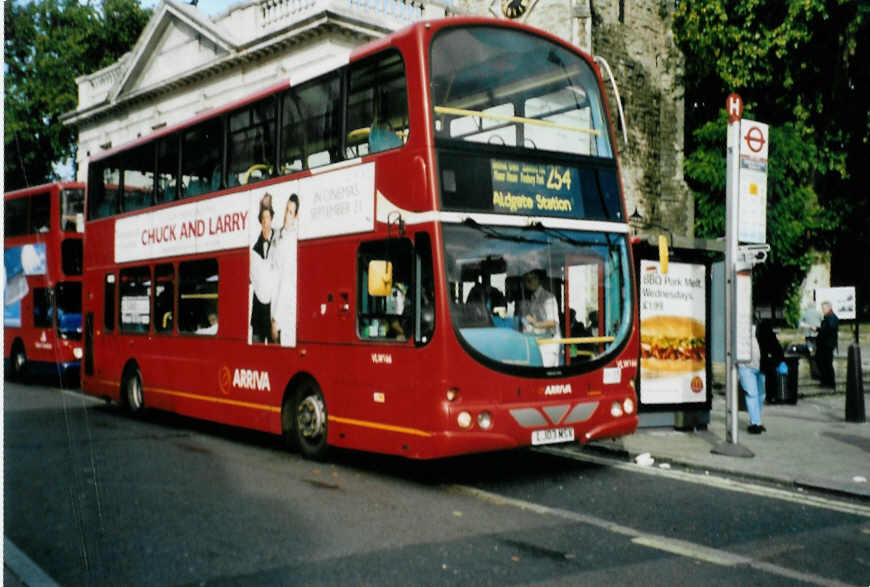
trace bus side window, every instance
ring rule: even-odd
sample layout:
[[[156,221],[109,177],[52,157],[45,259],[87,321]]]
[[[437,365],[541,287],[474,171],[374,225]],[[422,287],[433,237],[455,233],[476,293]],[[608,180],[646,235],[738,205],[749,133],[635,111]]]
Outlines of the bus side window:
[[[179,148],[178,143],[179,139],[177,133],[169,136],[161,138],[157,144],[157,164],[156,203],[166,202],[175,200],[177,196],[178,180]]]
[[[89,221],[106,217],[117,212],[115,200],[120,182],[119,172],[113,161],[109,159],[90,163],[88,169],[88,189],[86,207],[86,216]]]
[[[50,194],[46,192],[35,195],[31,197],[30,226],[30,234],[36,234],[48,232],[50,227],[51,212],[50,214],[51,205]]]
[[[431,338],[434,332],[436,318],[435,313],[434,283],[433,262],[430,237],[426,232],[420,232],[415,235],[415,257],[414,284],[415,322],[414,330],[415,334],[415,342],[419,345],[425,345]]]
[[[223,144],[223,119],[218,117],[203,122],[185,131],[182,138],[181,196],[187,198],[217,190],[222,186]]]
[[[125,268],[120,271],[120,288],[119,295],[120,317],[120,328],[122,332],[133,333],[147,333],[150,326],[150,308],[151,272],[149,266]]]
[[[34,288],[33,293],[33,325],[37,328],[51,328],[53,321],[53,311],[51,297],[51,290],[47,288]]]
[[[4,229],[6,237],[19,236],[26,234],[29,228],[27,220],[28,206],[28,199],[25,197],[5,200],[4,211]]]
[[[328,75],[305,84],[295,91],[288,92],[284,102],[284,119],[282,123],[282,171],[288,166],[295,166],[300,148],[304,168],[317,167],[341,160],[340,146],[341,108],[341,83],[338,75]]]
[[[173,307],[174,301],[174,282],[175,278],[173,265],[171,263],[156,265],[155,272],[154,307],[155,331],[159,333],[171,333],[173,329],[174,319]]]
[[[275,97],[269,97],[228,115],[228,144],[227,173],[230,183],[243,185],[271,177],[275,171],[274,159],[275,155],[276,119]]]
[[[178,276],[179,283],[178,292],[178,311],[179,315],[178,324],[179,332],[191,334],[208,335],[216,335],[218,331],[218,286],[219,282],[218,263],[216,259],[198,260],[179,263]]]
[[[82,274],[83,260],[83,241],[79,238],[73,239],[64,239],[61,243],[61,260],[62,270],[65,275],[74,276]]]
[[[105,275],[104,288],[104,328],[106,332],[112,332],[115,327],[115,302],[116,280],[115,275],[110,273]]]
[[[393,239],[364,243],[360,247],[358,257],[358,289],[360,297],[358,307],[358,333],[361,339],[378,339],[407,340],[413,337],[415,318],[414,306],[415,294],[413,289],[414,277],[412,269],[413,250],[409,239]],[[372,279],[371,271],[378,271],[378,279]],[[378,287],[370,288],[370,279],[377,283]]]
[[[123,191],[121,204],[123,212],[139,210],[153,205],[154,184],[154,168],[155,164],[154,151],[154,143],[150,142],[125,153],[121,160],[123,175]]]
[[[295,89],[291,89],[281,97],[282,118],[283,124],[281,130],[280,174],[284,175],[300,171],[304,168],[306,144],[302,113],[300,109],[300,99]]]
[[[403,61],[399,52],[391,49],[352,65],[349,74],[347,125],[348,133],[347,141],[348,157],[389,150],[403,146],[407,138],[408,122],[408,109],[406,80]]]

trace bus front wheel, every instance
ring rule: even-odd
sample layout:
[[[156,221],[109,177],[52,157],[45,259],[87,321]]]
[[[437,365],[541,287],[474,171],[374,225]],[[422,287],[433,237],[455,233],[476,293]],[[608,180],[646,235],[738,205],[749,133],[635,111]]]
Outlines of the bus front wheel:
[[[311,380],[302,384],[296,393],[295,424],[294,430],[300,451],[304,457],[320,461],[325,460],[328,451],[327,440],[327,412],[324,398],[317,384]]]
[[[128,412],[135,415],[141,414],[144,409],[144,396],[141,372],[136,366],[127,370],[122,387],[122,400],[124,405]]]

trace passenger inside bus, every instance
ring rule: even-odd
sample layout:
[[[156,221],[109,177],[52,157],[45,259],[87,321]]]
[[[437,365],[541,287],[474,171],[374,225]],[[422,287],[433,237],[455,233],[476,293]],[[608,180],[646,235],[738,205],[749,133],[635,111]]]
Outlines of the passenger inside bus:
[[[476,317],[479,320],[491,321],[493,314],[501,314],[505,312],[507,307],[505,297],[503,293],[492,285],[485,285],[479,280],[471,289],[466,299],[465,303],[469,313]]]
[[[212,312],[208,314],[208,325],[199,327],[195,330],[195,334],[212,335],[217,334],[218,326],[218,319],[216,313]]]
[[[396,282],[393,286],[391,294],[387,300],[387,314],[390,315],[388,327],[386,334],[388,338],[394,338],[400,340],[406,340],[411,328],[413,314],[412,309],[412,305],[407,295],[408,287],[403,283]]]

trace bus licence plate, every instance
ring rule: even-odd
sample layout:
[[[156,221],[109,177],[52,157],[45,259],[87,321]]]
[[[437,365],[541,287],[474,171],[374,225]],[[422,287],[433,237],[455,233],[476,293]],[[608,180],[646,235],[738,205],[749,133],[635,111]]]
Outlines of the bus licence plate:
[[[574,441],[574,429],[571,427],[563,428],[539,430],[532,431],[531,441],[532,445],[539,445],[569,442]]]

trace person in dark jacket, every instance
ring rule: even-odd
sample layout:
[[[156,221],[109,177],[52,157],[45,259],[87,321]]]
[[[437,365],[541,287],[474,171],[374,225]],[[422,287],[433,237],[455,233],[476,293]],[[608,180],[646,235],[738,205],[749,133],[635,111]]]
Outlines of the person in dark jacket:
[[[838,345],[838,328],[839,320],[833,310],[830,302],[826,301],[821,304],[823,316],[821,324],[818,330],[816,356],[816,361],[819,369],[821,382],[821,386],[835,388],[835,377],[833,365],[833,354]]]
[[[761,354],[760,361],[760,370],[768,376],[771,376],[776,369],[784,360],[784,352],[772,327],[772,322],[767,319],[760,321],[756,333]]]
[[[784,352],[772,327],[772,321],[768,319],[763,319],[758,325],[756,329],[756,337],[759,347],[760,354],[759,369],[765,376],[767,391],[766,397],[768,402],[774,402],[776,397],[775,390],[777,379],[777,370],[782,364],[784,368]]]

